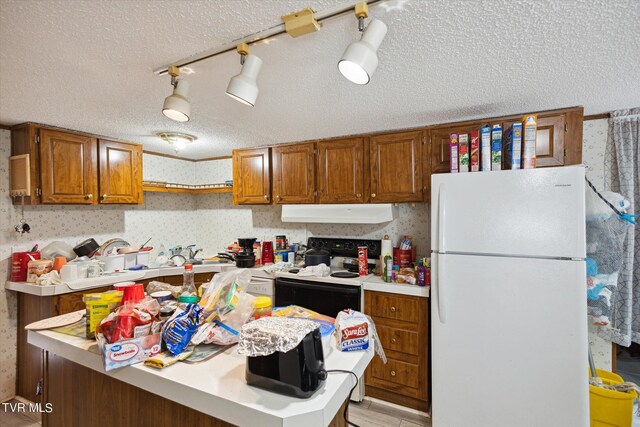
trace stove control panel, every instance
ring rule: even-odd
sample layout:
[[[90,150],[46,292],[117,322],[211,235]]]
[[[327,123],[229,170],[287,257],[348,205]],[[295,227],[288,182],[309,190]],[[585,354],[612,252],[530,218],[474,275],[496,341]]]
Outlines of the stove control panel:
[[[380,252],[381,240],[376,240],[341,238],[308,237],[307,248],[316,248],[328,250],[332,256],[348,257],[357,258],[358,246],[367,246],[368,250],[368,258],[374,258],[376,259],[380,257]]]

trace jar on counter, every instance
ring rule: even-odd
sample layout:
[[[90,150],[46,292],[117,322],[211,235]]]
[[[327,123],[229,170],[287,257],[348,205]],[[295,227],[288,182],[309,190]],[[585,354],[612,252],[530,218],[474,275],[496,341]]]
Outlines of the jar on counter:
[[[254,311],[251,320],[256,320],[262,317],[272,316],[272,301],[270,297],[262,296],[258,296],[256,300]]]

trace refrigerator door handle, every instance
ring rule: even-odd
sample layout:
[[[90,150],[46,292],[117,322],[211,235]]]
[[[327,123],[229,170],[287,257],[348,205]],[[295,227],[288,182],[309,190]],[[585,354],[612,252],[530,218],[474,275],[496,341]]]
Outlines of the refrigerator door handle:
[[[436,295],[439,319],[441,324],[446,324],[447,318],[445,288],[443,285],[443,281],[445,266],[445,258],[447,257],[439,254],[437,255],[436,270]]]
[[[445,246],[445,227],[446,205],[446,192],[445,185],[442,184],[439,186],[438,201],[438,251],[441,253],[446,253]]]

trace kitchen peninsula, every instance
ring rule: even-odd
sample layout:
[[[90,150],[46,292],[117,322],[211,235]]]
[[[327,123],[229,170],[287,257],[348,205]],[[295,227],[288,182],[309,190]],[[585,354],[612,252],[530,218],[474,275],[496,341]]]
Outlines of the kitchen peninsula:
[[[330,373],[323,387],[309,399],[300,399],[277,394],[249,386],[245,382],[245,357],[238,354],[233,347],[207,361],[196,364],[179,363],[161,370],[138,364],[106,373],[95,341],[51,331],[29,331],[28,342],[44,350],[48,376],[44,389],[44,400],[52,404],[53,412],[43,414],[43,426],[83,425],[92,427],[107,426],[186,425],[193,426],[247,426],[276,427],[298,426],[313,427],[328,426],[345,427],[344,406],[355,381],[350,374]],[[338,369],[352,371],[360,377],[373,358],[373,350],[342,353],[333,346],[325,346],[325,365],[327,370]]]

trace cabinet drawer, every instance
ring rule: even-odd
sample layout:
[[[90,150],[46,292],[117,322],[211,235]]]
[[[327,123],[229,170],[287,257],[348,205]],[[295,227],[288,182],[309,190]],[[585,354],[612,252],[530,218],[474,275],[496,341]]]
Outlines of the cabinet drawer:
[[[403,353],[419,356],[418,333],[401,329],[381,325],[377,324],[376,328],[382,345],[385,350],[391,350]]]
[[[405,321],[413,323],[417,323],[419,318],[419,301],[418,297],[414,298],[392,294],[377,293],[371,294],[371,302],[372,312],[367,314],[383,318]]]
[[[384,364],[380,358],[376,357],[371,361],[371,374],[374,380],[381,380],[408,387],[414,389],[418,389],[419,377],[419,366],[393,359],[388,359],[387,364]]]

